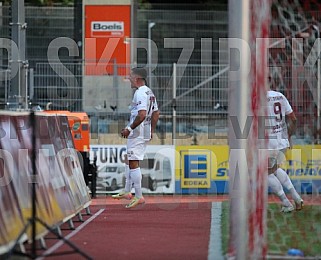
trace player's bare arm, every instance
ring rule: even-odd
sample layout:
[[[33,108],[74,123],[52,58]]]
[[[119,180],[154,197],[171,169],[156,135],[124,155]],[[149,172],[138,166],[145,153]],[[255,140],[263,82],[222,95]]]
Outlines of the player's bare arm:
[[[129,127],[129,128],[127,127],[121,130],[121,136],[125,138],[127,138],[132,130],[134,129],[138,126],[145,120],[146,116],[146,110],[140,110],[137,115],[134,121]]]
[[[288,139],[290,144],[290,148],[292,148],[291,137],[295,132],[296,128],[296,125],[297,119],[294,113],[294,112],[291,113],[285,116],[286,120],[286,121],[288,133]]]
[[[160,112],[159,111],[158,109],[156,112],[155,110],[152,114],[151,119],[151,137],[152,137],[158,121]]]
[[[291,113],[287,115],[286,116],[286,120],[288,131],[289,138],[294,134],[296,129],[296,125],[297,119],[293,111],[292,113]]]

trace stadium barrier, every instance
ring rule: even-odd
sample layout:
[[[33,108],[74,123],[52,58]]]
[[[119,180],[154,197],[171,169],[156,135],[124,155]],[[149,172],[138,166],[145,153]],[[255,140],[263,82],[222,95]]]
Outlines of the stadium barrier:
[[[0,116],[0,219],[0,255],[8,251],[15,241],[32,215],[31,182],[36,181],[36,215],[49,226],[56,227],[68,220],[90,205],[91,200],[87,190],[77,153],[74,148],[67,117],[59,115],[50,115],[40,112],[36,114],[36,125],[35,129],[36,139],[36,173],[32,172],[31,156],[32,146],[31,136],[33,130],[31,126],[29,112],[13,112],[1,111]],[[41,225],[36,224],[37,239],[42,238],[48,231]],[[19,243],[31,238],[31,231],[29,227]]]

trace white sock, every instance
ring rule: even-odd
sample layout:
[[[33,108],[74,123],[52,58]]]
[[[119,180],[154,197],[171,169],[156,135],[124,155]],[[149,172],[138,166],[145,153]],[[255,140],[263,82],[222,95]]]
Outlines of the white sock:
[[[126,193],[131,192],[132,186],[132,182],[131,177],[129,173],[130,169],[129,170],[129,165],[126,164],[125,169],[125,176],[126,180],[124,190]]]
[[[130,173],[131,179],[134,184],[135,193],[135,197],[140,198],[142,197],[142,190],[141,186],[142,176],[140,168],[135,168],[137,169],[130,169]]]
[[[292,198],[296,201],[300,201],[301,199],[300,195],[298,194],[293,185],[289,177],[285,171],[283,169],[279,168],[278,168],[275,173],[275,175],[283,186],[291,193]]]
[[[291,203],[286,196],[283,189],[281,184],[277,177],[273,174],[269,174],[268,177],[268,185],[271,189],[271,191],[277,195],[280,199],[282,202],[283,206],[288,206],[292,205]]]

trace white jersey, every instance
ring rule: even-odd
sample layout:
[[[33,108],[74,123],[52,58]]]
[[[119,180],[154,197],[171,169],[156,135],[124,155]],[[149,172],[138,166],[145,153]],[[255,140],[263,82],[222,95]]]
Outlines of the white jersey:
[[[292,108],[287,99],[282,93],[271,90],[267,92],[267,112],[268,118],[266,122],[266,133],[268,140],[268,149],[273,149],[278,150],[287,148],[290,146],[288,138],[288,133],[286,121],[285,116],[293,112]]]
[[[137,127],[132,131],[128,137],[129,139],[135,138],[139,138],[148,141],[151,139],[151,117],[153,112],[158,110],[158,107],[156,99],[151,89],[144,85],[140,87],[135,91],[132,102],[131,107],[130,125],[133,123],[140,110],[146,110],[146,117],[144,121]]]

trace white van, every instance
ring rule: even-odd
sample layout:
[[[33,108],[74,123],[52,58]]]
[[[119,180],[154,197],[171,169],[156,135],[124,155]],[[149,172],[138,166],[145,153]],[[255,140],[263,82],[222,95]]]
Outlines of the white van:
[[[125,171],[125,164],[107,164],[100,168],[97,172],[97,180],[96,185],[97,183],[97,190],[101,190],[102,189],[107,190],[111,190],[113,191],[123,187],[123,178]]]
[[[140,167],[142,175],[142,187],[147,188],[154,192],[159,186],[165,186],[169,189],[172,179],[172,172],[171,163],[169,158],[163,155],[156,153],[146,153],[143,161],[140,162]]]

